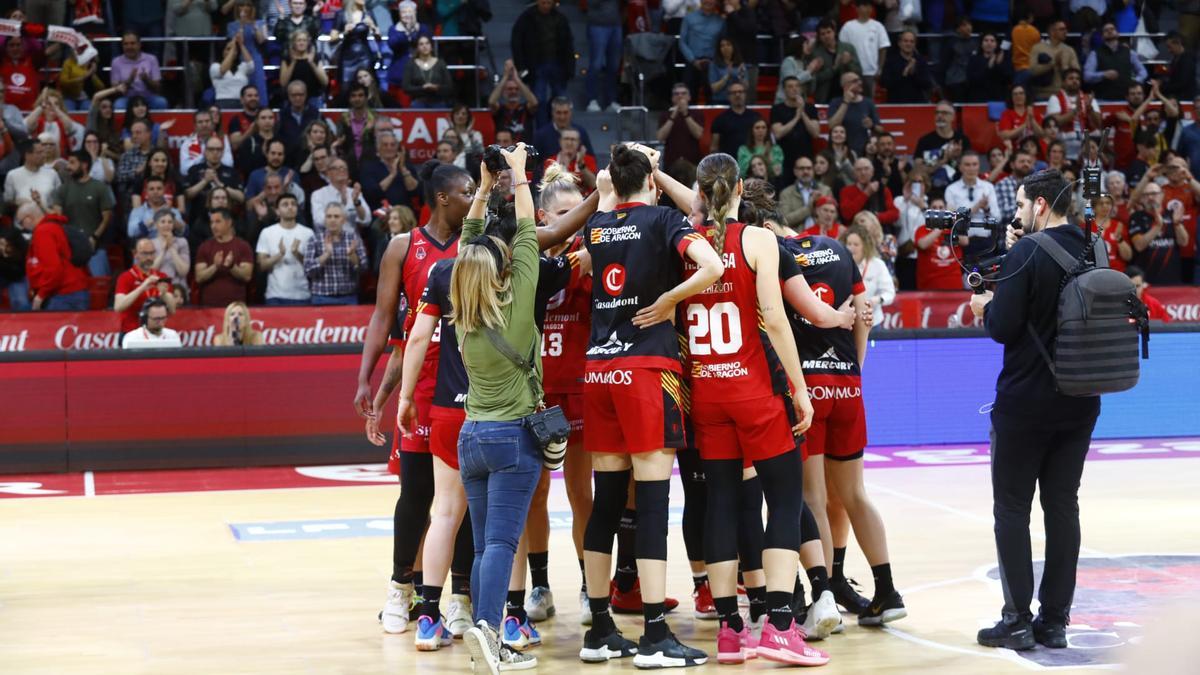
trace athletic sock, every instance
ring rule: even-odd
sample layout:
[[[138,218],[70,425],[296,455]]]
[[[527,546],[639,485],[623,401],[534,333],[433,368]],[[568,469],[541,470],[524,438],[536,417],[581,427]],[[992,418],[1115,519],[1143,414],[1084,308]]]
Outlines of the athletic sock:
[[[610,607],[609,598],[606,596],[599,598],[593,598],[589,597],[588,602],[590,611],[592,615],[592,626],[591,630],[593,634],[602,637],[611,634],[616,628],[610,612]]]
[[[718,615],[720,621],[726,623],[730,628],[736,632],[740,632],[744,627],[744,623],[738,610],[737,597],[733,596],[713,599]]]
[[[422,586],[422,595],[423,599],[421,611],[422,616],[427,616],[432,618],[436,621],[441,615],[439,606],[443,589],[441,587],[427,586]]]
[[[791,605],[792,593],[785,591],[767,591],[766,603],[768,608],[768,620],[777,630],[785,631],[790,628],[794,620]]]
[[[578,561],[581,574],[581,592],[586,593],[587,589],[586,575],[585,568],[584,560],[579,557]]]
[[[697,591],[705,585],[708,581],[708,577],[706,573],[702,573],[698,574],[693,573],[693,578],[694,590]],[[736,602],[736,595],[735,597],[735,604]]]
[[[451,593],[455,595],[461,595],[470,596],[470,575],[467,575],[451,573]]]
[[[527,621],[527,615],[524,607],[525,589],[518,590],[508,590],[507,597],[506,614],[510,617],[515,617],[522,625]]]
[[[627,592],[632,589],[637,580],[636,549],[635,541],[636,533],[636,511],[632,509],[624,509],[617,535],[617,555],[616,572],[614,579],[617,589],[622,592]]]
[[[831,569],[830,582],[837,583],[845,581],[844,570],[844,561],[847,547],[835,548],[833,550],[834,555]]]
[[[795,583],[793,593],[793,599],[797,606],[805,606],[808,604],[804,602],[805,592],[804,584],[799,574],[798,573]]]
[[[643,610],[645,625],[645,636],[648,641],[652,643],[656,643],[666,638],[668,634],[668,631],[665,614],[665,603],[661,602],[653,603],[643,602]]]
[[[527,557],[531,576],[531,580],[533,587],[540,587],[549,588],[548,573],[548,552],[540,552],[536,553],[529,553]]]
[[[820,597],[823,592],[830,590],[828,575],[827,571],[824,566],[818,566],[805,570],[812,586],[812,599],[815,603]]]
[[[895,591],[894,587],[891,570],[889,562],[871,567],[875,585],[875,598],[881,598],[890,594]]]
[[[423,571],[417,570],[412,572],[411,580],[414,585],[414,587],[417,591],[419,593],[423,592]]]
[[[749,602],[749,608],[750,618],[752,622],[757,622],[762,616],[766,614],[768,609],[767,602],[767,595],[766,586],[761,587],[748,587],[746,591]]]

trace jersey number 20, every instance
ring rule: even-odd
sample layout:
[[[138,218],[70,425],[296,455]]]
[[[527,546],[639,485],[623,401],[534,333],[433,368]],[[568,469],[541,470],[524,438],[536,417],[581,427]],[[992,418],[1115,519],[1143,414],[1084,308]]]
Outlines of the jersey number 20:
[[[686,319],[688,327],[690,354],[698,356],[707,356],[712,354],[727,355],[736,353],[742,346],[740,311],[736,304],[729,302],[722,302],[710,307],[698,304],[689,305],[686,309]]]

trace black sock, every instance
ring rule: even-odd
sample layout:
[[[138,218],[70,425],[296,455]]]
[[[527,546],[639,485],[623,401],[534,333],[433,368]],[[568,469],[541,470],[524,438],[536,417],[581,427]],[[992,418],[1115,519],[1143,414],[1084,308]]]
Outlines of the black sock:
[[[749,603],[749,608],[750,618],[752,622],[757,622],[759,618],[766,614],[768,609],[767,602],[767,595],[766,586],[761,587],[748,587],[746,590]]]
[[[605,596],[600,598],[593,598],[589,597],[588,601],[589,605],[589,609],[592,615],[592,626],[591,630],[595,635],[602,636],[606,636],[612,633],[616,629],[610,612],[609,597]]]
[[[797,606],[802,607],[808,605],[805,601],[804,603],[805,593],[804,583],[798,574],[794,585],[793,596]]]
[[[548,575],[548,552],[540,552],[536,553],[529,553],[527,557],[531,576],[531,582],[533,587],[540,587],[549,588]]]
[[[666,638],[668,634],[668,629],[665,614],[665,604],[662,602],[655,603],[643,602],[643,610],[645,625],[645,635],[648,641],[652,643],[656,643]]]
[[[451,593],[455,595],[461,595],[470,596],[470,575],[456,574],[451,572]]]
[[[738,609],[737,597],[735,596],[720,598],[714,598],[714,602],[718,615],[720,621],[726,623],[730,628],[736,632],[740,632],[744,627],[744,623]]]
[[[636,510],[626,508],[622,516],[617,536],[617,552],[616,573],[614,578],[618,591],[627,592],[632,589],[637,580],[636,549],[635,542],[636,528]]]
[[[694,574],[693,575],[694,590],[698,590],[708,582],[708,577],[706,573],[703,573],[698,575]],[[736,602],[736,596],[735,599]]]
[[[586,575],[585,568],[584,560],[579,557],[578,561],[581,574],[581,592],[586,593],[587,589]]]
[[[440,616],[440,601],[443,589],[441,587],[423,586],[422,591],[423,600],[421,610],[421,615],[431,617],[436,621]]]
[[[880,565],[872,566],[872,572],[875,584],[875,598],[881,598],[894,592],[894,588],[891,570],[890,563],[885,563]]]
[[[520,623],[524,624],[527,619],[527,615],[524,607],[525,589],[518,590],[509,590],[507,596],[506,615],[517,618]]]
[[[834,554],[831,570],[830,580],[833,584],[845,581],[844,570],[844,561],[846,553],[846,547],[836,548],[832,549]]]
[[[830,590],[828,575],[827,571],[824,566],[818,566],[805,570],[812,586],[812,599],[815,603],[820,597],[823,592]]]
[[[418,594],[423,593],[423,575],[422,571],[417,570],[412,572],[411,582],[414,584],[414,588]]]
[[[792,593],[785,591],[767,591],[766,603],[768,608],[768,620],[777,630],[784,631],[788,630],[793,622],[793,614],[791,606]]]

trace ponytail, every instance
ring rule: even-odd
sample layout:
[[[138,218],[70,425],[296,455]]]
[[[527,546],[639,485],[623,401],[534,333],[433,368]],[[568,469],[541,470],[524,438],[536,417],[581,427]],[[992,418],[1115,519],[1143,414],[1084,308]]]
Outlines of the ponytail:
[[[735,187],[738,181],[739,168],[735,159],[727,154],[715,153],[705,157],[697,167],[697,182],[708,203],[710,217],[713,222],[713,246],[719,255],[723,252],[726,230],[726,217],[731,210]]]

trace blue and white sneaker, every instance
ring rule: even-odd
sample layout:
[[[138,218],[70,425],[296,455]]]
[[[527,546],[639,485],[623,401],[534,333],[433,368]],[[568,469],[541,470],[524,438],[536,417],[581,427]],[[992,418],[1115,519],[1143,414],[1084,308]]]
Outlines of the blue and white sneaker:
[[[502,627],[501,638],[502,643],[517,651],[522,651],[541,644],[541,638],[533,623],[527,619],[523,624],[515,617],[505,617]]]
[[[421,616],[417,622],[417,631],[415,641],[416,649],[420,651],[435,651],[452,643],[452,639],[450,634],[443,624],[441,617],[434,619],[428,616]]]

